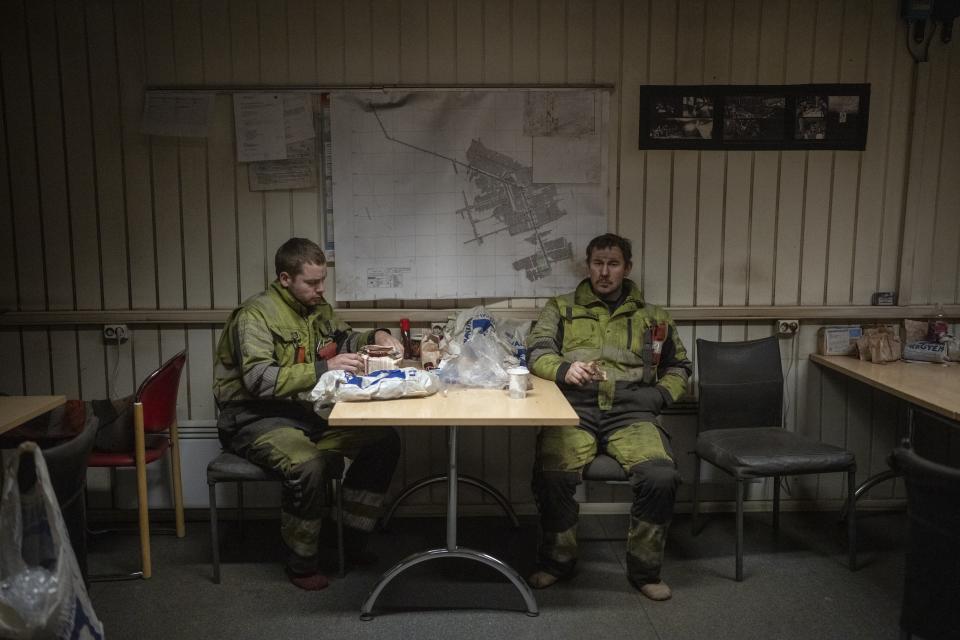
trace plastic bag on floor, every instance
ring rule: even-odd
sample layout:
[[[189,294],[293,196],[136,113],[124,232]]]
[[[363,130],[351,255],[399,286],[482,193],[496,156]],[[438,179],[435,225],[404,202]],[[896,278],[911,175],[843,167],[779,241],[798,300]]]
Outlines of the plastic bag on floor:
[[[3,481],[0,497],[0,580],[0,637],[13,639],[30,638],[74,638],[95,640],[104,638],[102,625],[94,613],[58,504],[43,456],[36,444],[28,442],[13,450],[3,450]],[[21,492],[20,462],[25,457],[32,457],[36,481],[32,488]]]

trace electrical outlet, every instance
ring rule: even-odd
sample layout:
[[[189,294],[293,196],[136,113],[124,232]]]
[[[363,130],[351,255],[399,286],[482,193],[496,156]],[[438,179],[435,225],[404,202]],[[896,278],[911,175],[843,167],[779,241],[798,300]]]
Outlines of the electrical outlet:
[[[777,320],[775,328],[778,336],[780,337],[791,338],[795,336],[799,329],[799,321],[794,319],[780,319],[782,320]]]
[[[103,326],[103,336],[105,340],[122,342],[128,339],[128,335],[127,326],[124,324],[108,324]]]

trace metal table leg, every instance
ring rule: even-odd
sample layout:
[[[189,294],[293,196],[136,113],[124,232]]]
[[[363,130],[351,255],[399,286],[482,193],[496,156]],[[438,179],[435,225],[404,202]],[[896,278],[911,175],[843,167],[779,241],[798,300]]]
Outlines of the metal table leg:
[[[497,558],[479,551],[457,547],[457,490],[458,486],[457,465],[457,426],[450,426],[448,430],[448,484],[446,546],[417,553],[406,558],[390,569],[384,574],[373,588],[361,608],[361,620],[370,620],[374,617],[372,612],[375,602],[384,588],[395,578],[407,569],[423,562],[439,558],[459,558],[477,561],[497,570],[507,578],[520,593],[525,602],[527,615],[536,617],[539,613],[538,606],[529,587],[516,571]],[[428,485],[419,483],[420,487]]]
[[[507,500],[495,487],[480,479],[470,476],[459,475],[457,479],[459,483],[470,485],[479,489],[493,498],[499,505],[511,522],[511,526],[515,529],[519,529],[520,525],[519,520],[512,506]],[[427,477],[405,487],[391,505],[386,514],[382,519],[380,525],[383,529],[387,528],[396,510],[404,500],[414,493],[430,485],[449,482],[449,474],[439,474]]]

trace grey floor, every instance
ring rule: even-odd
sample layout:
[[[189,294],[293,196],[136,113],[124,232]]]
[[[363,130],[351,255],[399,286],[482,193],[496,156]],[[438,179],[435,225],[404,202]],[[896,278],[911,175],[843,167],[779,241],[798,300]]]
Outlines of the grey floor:
[[[772,535],[768,514],[747,514],[744,582],[733,581],[734,522],[731,514],[713,515],[699,537],[691,537],[688,517],[678,516],[670,532],[663,577],[674,588],[673,600],[655,604],[635,592],[625,579],[623,541],[583,541],[576,577],[536,593],[540,617],[525,616],[522,600],[510,583],[482,564],[450,559],[423,563],[393,581],[380,596],[374,621],[360,621],[359,607],[380,574],[409,553],[442,545],[445,524],[441,518],[398,518],[371,542],[381,561],[372,567],[354,569],[322,592],[301,592],[286,581],[279,562],[278,520],[248,521],[242,542],[234,522],[223,522],[222,585],[212,584],[207,524],[188,521],[187,537],[153,536],[154,576],[151,580],[92,584],[91,595],[96,612],[104,622],[108,638],[191,638],[240,640],[246,638],[476,638],[787,639],[897,639],[906,519],[904,513],[865,513],[859,518],[860,569],[852,573],[846,567],[845,538],[834,513],[785,513],[779,536]],[[537,521],[524,517],[520,531],[512,530],[504,517],[461,519],[460,545],[493,553],[526,575],[531,570]],[[90,565],[94,573],[134,567],[138,561],[136,536],[109,535],[91,542]],[[587,536],[620,536],[626,527],[625,516],[589,516],[582,519],[581,534]]]

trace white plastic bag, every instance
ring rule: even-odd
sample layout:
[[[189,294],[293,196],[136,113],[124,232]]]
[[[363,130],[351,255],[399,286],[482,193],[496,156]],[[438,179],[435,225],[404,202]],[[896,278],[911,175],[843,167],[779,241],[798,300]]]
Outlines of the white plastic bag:
[[[406,368],[376,371],[367,375],[359,376],[340,370],[332,370],[324,373],[307,397],[314,403],[314,409],[319,413],[322,408],[332,402],[347,401],[362,401],[378,399],[392,399],[408,397],[422,397],[432,395],[440,389],[440,383],[436,375],[431,372],[410,367]]]
[[[516,365],[516,361],[511,362],[509,353],[491,331],[486,333],[474,333],[461,346],[459,354],[442,362],[437,374],[444,383],[461,385],[471,387],[494,388],[506,388],[509,378],[507,369]]]
[[[3,483],[0,495],[0,576],[0,637],[13,639],[28,638],[75,638],[96,640],[104,637],[102,625],[94,613],[54,492],[44,458],[35,443],[27,442],[16,449],[3,451]],[[21,493],[18,475],[21,456],[32,456],[35,468],[36,482],[30,490]]]

